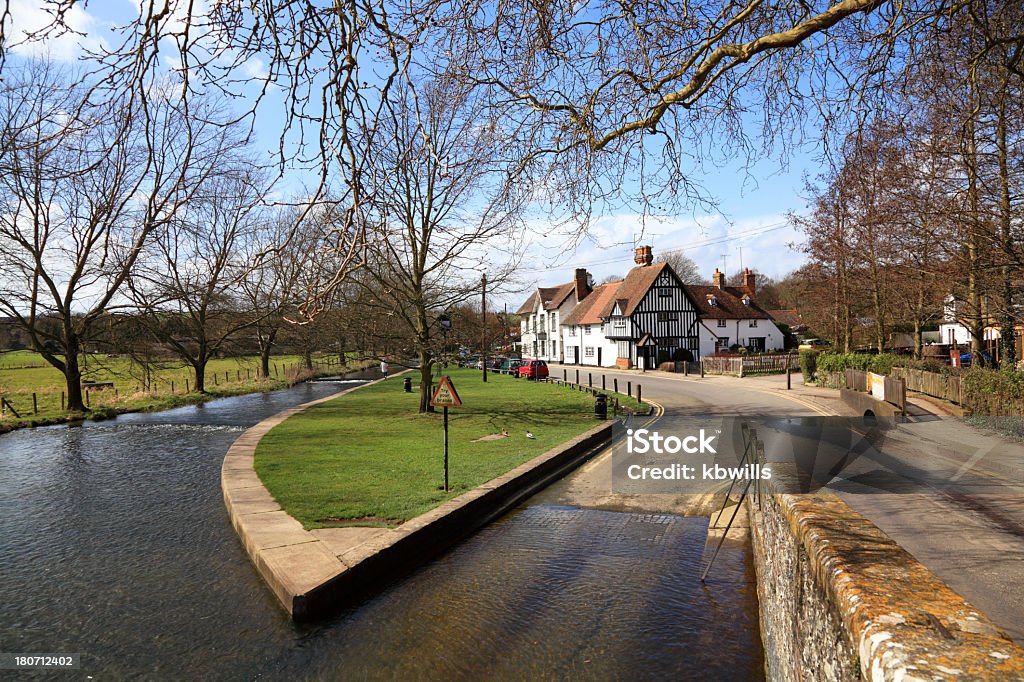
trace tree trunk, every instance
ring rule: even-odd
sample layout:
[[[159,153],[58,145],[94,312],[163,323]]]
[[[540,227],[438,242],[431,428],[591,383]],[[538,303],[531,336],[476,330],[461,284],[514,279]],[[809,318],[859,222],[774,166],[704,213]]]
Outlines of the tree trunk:
[[[419,413],[434,412],[433,408],[429,404],[433,389],[432,384],[432,360],[429,350],[421,349],[418,354],[420,366],[420,396]]]
[[[917,296],[914,319],[914,355],[915,359],[921,359],[923,356],[923,320],[925,304],[925,294],[926,296],[923,274],[919,281],[920,285],[917,291]]]
[[[1016,362],[1016,318],[1014,304],[1013,274],[1009,263],[1012,259],[1014,248],[1012,229],[1010,178],[1008,159],[1006,108],[1004,91],[999,107],[997,125],[997,140],[1000,195],[1000,228],[1004,263],[1001,274],[1003,295],[1003,305],[1000,335],[999,356],[1000,368],[1014,369]]]
[[[276,329],[264,337],[262,336],[259,337],[260,349],[260,374],[265,379],[270,379],[270,358],[272,349],[276,338],[277,331]]]
[[[270,379],[270,348],[269,343],[265,348],[261,349],[260,358],[260,373],[263,379]]]
[[[312,371],[313,369],[313,363],[311,355],[312,351],[308,348],[304,350],[304,361],[306,369]]]
[[[84,402],[82,387],[82,377],[79,362],[79,345],[76,337],[67,338],[65,346],[66,350],[64,362],[64,372],[68,397],[67,410],[73,412],[84,412],[86,408]]]
[[[193,391],[199,393],[205,393],[205,370],[209,359],[203,359],[198,359],[193,363],[194,375],[194,384]]]

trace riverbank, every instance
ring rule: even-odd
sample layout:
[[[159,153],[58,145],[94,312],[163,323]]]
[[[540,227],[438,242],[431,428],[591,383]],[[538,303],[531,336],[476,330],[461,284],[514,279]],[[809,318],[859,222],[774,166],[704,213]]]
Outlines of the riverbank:
[[[16,417],[8,408],[0,419],[0,435],[17,429],[111,419],[120,414],[156,412],[191,405],[201,405],[216,399],[280,390],[314,378],[361,371],[376,365],[370,361],[353,361],[342,367],[334,357],[317,357],[309,370],[300,356],[275,356],[272,360],[272,373],[276,378],[263,379],[257,376],[258,358],[251,356],[210,361],[206,392],[185,391],[190,387],[188,370],[181,367],[165,368],[151,377],[148,390],[127,369],[123,359],[117,365],[111,359],[88,375],[90,381],[109,382],[114,386],[87,393],[91,408],[86,412],[68,412],[62,409],[63,400],[62,375],[53,367],[40,365],[41,358],[26,351],[15,354],[5,354],[0,370],[0,395],[19,411]]]
[[[418,391],[404,393],[400,379],[377,383],[313,407],[277,426],[261,440],[255,454],[255,470],[275,500],[307,529],[352,526],[395,527],[538,456],[596,426],[592,396],[544,383],[530,382],[492,373],[484,384],[478,370],[454,369],[450,374],[464,406],[449,410],[450,491],[443,491],[442,413],[416,414]]]
[[[579,393],[560,391],[549,385],[499,377],[473,385],[474,370],[455,371],[453,377],[464,405],[476,404],[475,412],[459,407],[461,422],[452,449],[476,455],[456,458],[463,470],[450,493],[435,485],[440,459],[437,446],[438,415],[415,415],[417,393],[404,394],[400,382],[381,380],[281,412],[246,431],[230,448],[223,462],[221,483],[228,515],[255,567],[293,619],[306,620],[328,614],[424,563],[580,464],[610,440],[612,424],[579,412],[587,403]],[[265,477],[257,475],[257,452],[274,431],[279,439],[268,448],[272,480],[276,475],[278,492],[270,494]],[[532,430],[525,446],[504,427],[493,439],[478,434],[496,423],[511,428],[527,424]],[[309,521],[308,514],[323,515],[328,504],[342,505],[351,516]],[[535,450],[568,433],[575,436],[537,455]],[[500,473],[472,486],[473,478],[494,470]],[[288,509],[279,495],[282,487],[292,495]],[[363,447],[374,447],[372,457],[360,457]],[[333,492],[324,497],[321,489],[333,483]],[[307,523],[300,523],[293,514],[307,514]],[[518,465],[524,452],[534,457]],[[496,444],[474,450],[470,444]],[[408,519],[399,522],[396,514],[409,514]],[[390,443],[382,434],[389,428]]]

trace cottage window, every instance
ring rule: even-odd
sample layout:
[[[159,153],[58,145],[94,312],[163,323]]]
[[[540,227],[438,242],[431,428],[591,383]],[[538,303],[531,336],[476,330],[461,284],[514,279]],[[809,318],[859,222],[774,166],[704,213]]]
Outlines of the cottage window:
[[[672,290],[669,288],[660,288],[658,291],[658,296],[661,298],[668,298],[672,296]]]
[[[758,322],[755,318],[755,320],[750,320],[749,325],[750,328],[757,328],[758,326]]]
[[[585,357],[593,357],[594,355],[594,348],[592,347],[586,347],[584,353]]]
[[[722,319],[718,319],[720,320],[717,320],[717,327],[720,328],[726,328],[727,324],[726,320]]]
[[[577,326],[573,325],[569,327],[569,331],[568,335],[571,337],[575,337],[576,335],[576,327]]]
[[[586,325],[585,328],[585,334],[589,335],[592,333],[592,329],[591,325]]]
[[[659,322],[674,321],[678,321],[678,312],[658,312],[657,318]]]
[[[614,327],[617,329],[625,329],[626,325],[626,320],[622,317],[616,317],[614,320]]]

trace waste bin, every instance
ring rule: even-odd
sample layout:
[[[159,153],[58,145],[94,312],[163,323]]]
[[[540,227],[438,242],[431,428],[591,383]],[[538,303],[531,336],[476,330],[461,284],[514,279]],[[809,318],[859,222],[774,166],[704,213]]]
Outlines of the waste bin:
[[[410,393],[412,392],[412,382],[410,377],[405,377],[403,381],[403,388],[405,392]]]
[[[596,418],[603,420],[607,419],[608,406],[607,403],[607,398],[606,394],[597,394],[596,397],[594,410]]]

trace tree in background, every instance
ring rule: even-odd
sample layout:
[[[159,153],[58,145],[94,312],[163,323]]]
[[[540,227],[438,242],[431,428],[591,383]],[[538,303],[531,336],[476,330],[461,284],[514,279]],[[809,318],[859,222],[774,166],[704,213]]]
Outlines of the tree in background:
[[[494,288],[511,278],[521,243],[518,215],[523,196],[506,192],[500,181],[501,151],[496,123],[488,117],[484,103],[454,81],[427,81],[419,84],[407,83],[395,89],[389,117],[381,121],[374,131],[365,131],[361,142],[376,171],[376,195],[364,205],[364,218],[369,224],[364,268],[336,291],[347,295],[345,305],[378,339],[370,347],[394,349],[400,339],[409,341],[408,351],[415,355],[420,373],[420,412],[429,411],[431,372],[437,349],[436,336],[439,315],[480,294],[483,273]]]
[[[243,139],[225,136],[226,147],[215,168],[194,191],[190,203],[179,208],[169,226],[154,239],[128,278],[130,296],[143,322],[158,342],[193,370],[193,391],[206,392],[206,367],[210,360],[225,352],[240,333],[255,324],[257,313],[249,307],[241,293],[251,265],[247,252],[251,244],[258,241],[266,220],[261,209],[261,193],[265,183],[252,160],[245,157]]]
[[[690,258],[685,254],[684,250],[668,251],[657,258],[658,262],[667,262],[673,270],[679,277],[682,282],[686,284],[704,284],[708,283],[707,278],[702,276],[698,265]]]
[[[100,321],[117,301],[141,254],[166,230],[178,210],[188,203],[225,151],[224,129],[196,117],[167,91],[155,87],[148,99],[114,97],[100,105],[89,103],[87,90],[76,79],[41,61],[17,70],[5,69],[0,89],[0,311],[16,320],[29,337],[31,347],[65,376],[69,410],[83,411],[81,352],[101,326]]]

